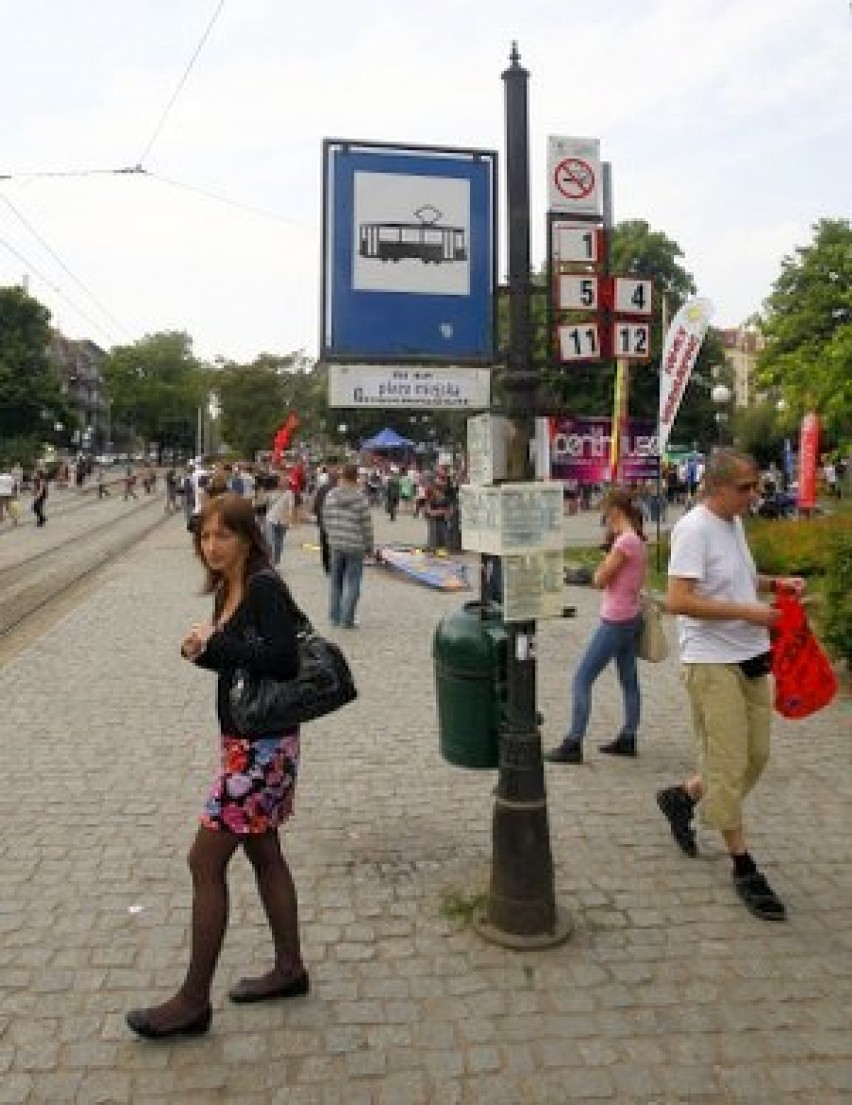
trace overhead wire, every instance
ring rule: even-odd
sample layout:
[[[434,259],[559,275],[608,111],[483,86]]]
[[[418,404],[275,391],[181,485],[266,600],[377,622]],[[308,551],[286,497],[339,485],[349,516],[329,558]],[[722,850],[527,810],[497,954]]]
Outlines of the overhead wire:
[[[140,166],[145,163],[153,147],[164,127],[170,113],[189,76],[191,71],[224,7],[225,0],[219,0],[218,5],[171,97],[161,115],[152,135],[138,160]]]
[[[166,184],[175,188],[197,194],[219,203],[288,225],[315,233],[319,230],[316,225],[299,221],[276,213],[270,210],[229,198],[198,186],[175,180],[149,170],[142,170],[143,174],[155,181]]]
[[[170,98],[160,116],[149,140],[135,165],[109,169],[101,168],[37,171],[26,173],[0,173],[0,182],[18,179],[78,177],[102,175],[141,175],[172,187],[190,192],[224,205],[317,234],[316,225],[285,217],[268,210],[223,196],[206,189],[153,173],[143,166],[161,134],[183,88],[224,8],[225,0],[219,1]],[[19,219],[63,269],[118,329],[127,334],[126,328],[105,309],[10,201],[0,194],[0,198],[10,207]],[[38,271],[33,264],[7,242],[0,238],[1,243],[32,269],[32,271],[102,333],[106,334],[104,328],[78,307],[54,284]]]
[[[0,244],[17,258],[35,275],[41,280],[56,294],[68,304],[74,312],[82,317],[112,344],[114,344],[113,337],[101,324],[76,303],[56,284],[39,269],[30,259],[7,240],[0,236]]]
[[[5,196],[0,193],[0,199],[13,213],[20,222],[83,292],[106,318],[126,337],[130,338],[130,331],[104,306],[84,283],[68,266],[60,256],[32,224],[12,202]]]
[[[26,180],[41,178],[75,177],[101,175],[121,175],[136,174],[144,172],[140,164],[135,166],[111,169],[96,168],[92,169],[78,169],[47,171],[37,171],[0,174],[0,181],[9,181],[21,179]]]

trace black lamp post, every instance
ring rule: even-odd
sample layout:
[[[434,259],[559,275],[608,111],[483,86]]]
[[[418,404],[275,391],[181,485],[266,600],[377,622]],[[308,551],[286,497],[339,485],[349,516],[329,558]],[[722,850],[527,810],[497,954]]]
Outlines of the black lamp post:
[[[566,918],[557,911],[540,738],[536,702],[536,626],[534,621],[508,624],[507,697],[506,717],[500,732],[499,775],[493,816],[492,867],[486,914],[477,927],[485,937],[503,945],[520,948],[547,947],[566,939],[570,930]],[[504,382],[508,415],[512,423],[509,463],[509,479],[522,482],[532,478],[530,459],[537,378],[532,366],[527,70],[520,66],[517,45],[513,43],[510,67],[502,74],[505,90],[508,250],[509,342]]]

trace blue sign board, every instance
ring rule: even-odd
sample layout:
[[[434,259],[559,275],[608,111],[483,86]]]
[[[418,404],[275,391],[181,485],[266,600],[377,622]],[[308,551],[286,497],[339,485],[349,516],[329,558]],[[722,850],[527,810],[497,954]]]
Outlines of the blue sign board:
[[[487,364],[495,360],[495,233],[496,153],[485,151],[395,146],[327,140],[324,144],[322,358],[333,361]]]

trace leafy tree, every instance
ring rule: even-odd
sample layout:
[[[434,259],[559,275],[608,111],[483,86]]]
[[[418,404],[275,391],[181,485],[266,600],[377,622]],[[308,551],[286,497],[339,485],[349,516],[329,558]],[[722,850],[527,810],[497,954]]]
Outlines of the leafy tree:
[[[103,374],[112,405],[114,423],[126,425],[148,442],[155,441],[162,447],[189,448],[194,440],[198,405],[205,401],[209,383],[209,373],[193,355],[191,338],[183,332],[162,332],[147,336],[131,345],[114,347],[110,352],[103,366]]]
[[[18,449],[27,439],[42,440],[52,438],[54,422],[69,422],[69,412],[61,391],[59,379],[47,356],[50,312],[19,287],[0,288],[0,438],[7,440],[14,438],[19,439]]]
[[[293,364],[294,355],[280,356],[266,353],[260,355],[252,364],[244,365],[233,362],[226,363],[216,375],[216,388],[221,406],[221,432],[223,438],[231,448],[244,457],[254,457],[256,452],[271,449],[275,432],[284,421],[290,409],[286,374]]]
[[[737,445],[753,456],[762,467],[768,466],[772,461],[779,462],[783,455],[783,442],[786,435],[784,424],[773,404],[769,402],[760,402],[754,405],[739,408],[734,412],[732,428]]]
[[[783,259],[781,271],[765,304],[762,325],[766,345],[758,360],[759,380],[764,387],[780,389],[794,415],[799,417],[806,409],[819,412],[829,434],[842,438],[852,425],[852,227],[848,219],[823,219],[815,224],[813,241]]]

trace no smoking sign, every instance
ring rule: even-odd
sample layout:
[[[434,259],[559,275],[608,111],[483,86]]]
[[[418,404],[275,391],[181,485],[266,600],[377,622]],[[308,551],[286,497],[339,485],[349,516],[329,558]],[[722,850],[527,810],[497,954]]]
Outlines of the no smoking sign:
[[[557,190],[568,200],[577,200],[582,199],[591,194],[594,189],[596,181],[595,170],[587,161],[579,158],[570,157],[562,160],[556,167],[554,177]]]
[[[600,144],[599,139],[553,137],[548,138],[549,206],[552,211],[600,216],[601,208],[601,177]]]

